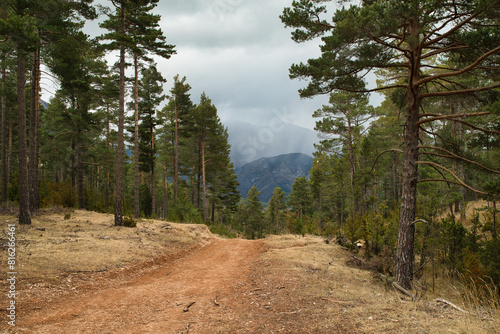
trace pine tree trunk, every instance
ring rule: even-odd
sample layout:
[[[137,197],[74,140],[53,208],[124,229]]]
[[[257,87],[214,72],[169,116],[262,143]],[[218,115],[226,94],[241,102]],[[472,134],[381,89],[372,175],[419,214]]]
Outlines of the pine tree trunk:
[[[75,189],[76,189],[76,148],[75,144],[74,139],[72,139],[71,146],[72,151],[71,160],[71,184],[74,190]]]
[[[124,136],[125,87],[125,47],[122,43],[120,47],[120,62],[119,99],[119,112],[117,147],[116,183],[115,188],[115,226],[123,226],[123,176]],[[125,9],[123,4],[121,10],[121,33],[125,34]]]
[[[393,152],[392,164],[393,182],[392,189],[393,193],[393,197],[396,201],[399,197],[399,179],[398,166],[398,161],[397,152]]]
[[[96,187],[96,192],[99,197],[100,191],[99,193],[100,183],[100,167],[101,167],[98,163],[97,166],[97,170]]]
[[[497,229],[497,218],[496,211],[497,213],[496,204],[496,200],[494,197],[493,202],[493,239],[497,240],[496,239],[498,238]]]
[[[201,181],[202,175],[202,161],[201,152],[198,152],[198,158],[199,156],[198,162],[197,181],[197,202],[196,206],[199,210],[200,209],[201,199],[201,189],[202,179]],[[200,144],[199,151],[201,151],[201,146]]]
[[[153,164],[151,170],[151,185],[152,205],[152,211],[153,217],[156,216],[156,197],[155,170],[155,162],[154,164],[155,156],[154,151],[155,145],[155,141],[154,130],[152,127],[151,132],[152,135],[151,138],[153,157]]]
[[[206,171],[205,150],[205,143],[206,142],[202,141],[201,149],[202,157],[202,174],[203,194],[203,221],[206,221],[207,216],[208,212],[207,204],[206,183]]]
[[[135,121],[134,136],[134,218],[139,218],[140,214],[139,203],[139,126],[138,103],[138,57],[136,53],[134,53],[134,69],[135,73],[134,96],[134,117]]]
[[[38,136],[39,128],[38,130],[39,122],[39,91],[40,69],[40,51],[39,49],[34,53],[33,62],[31,95],[29,146],[29,176],[30,198],[30,212],[32,216],[36,216],[36,213],[39,207],[39,184],[38,161]]]
[[[167,173],[167,169],[165,165],[164,170],[165,175],[164,178],[164,183],[165,197],[164,201],[165,211],[165,216],[164,218],[166,219],[168,215],[169,206],[168,195],[168,186]]]
[[[151,173],[151,187],[152,205],[152,214],[154,218],[156,215],[156,208],[155,191],[156,193],[155,186],[155,171],[153,166]]]
[[[18,46],[17,53],[17,82],[18,104],[18,136],[19,182],[19,224],[24,225],[31,225],[31,219],[29,205],[28,168],[26,126],[26,109],[25,92],[26,88],[25,65],[26,61],[24,51]]]
[[[277,203],[276,213],[275,211],[276,217],[276,230],[279,234],[279,208]]]
[[[179,123],[178,116],[178,109],[176,104],[174,109],[175,117],[175,125],[174,146],[174,203],[177,203],[178,186],[178,182],[179,156],[179,139],[178,130],[179,128],[178,123]]]
[[[211,222],[214,223],[215,219],[215,202],[216,201],[212,202],[211,211]],[[221,210],[221,225],[223,222],[223,215]]]
[[[8,141],[7,162],[7,175],[8,183],[10,183],[12,178],[12,162],[13,142],[13,119],[9,119],[9,133],[8,137],[9,137]]]
[[[106,212],[109,206],[109,202],[110,182],[110,175],[111,163],[109,158],[110,150],[110,123],[108,118],[107,127],[107,133],[106,137],[107,145],[108,152],[106,160],[107,164],[106,180],[105,193],[105,204]],[[109,115],[109,109],[107,105],[107,111]]]
[[[191,175],[190,179],[191,183],[191,201],[192,205],[196,207],[195,197],[197,190],[196,192],[197,186],[197,178],[195,172],[196,168],[193,164],[191,171]]]
[[[356,169],[355,168],[354,154],[353,139],[352,133],[353,131],[351,121],[352,120],[348,119],[348,140],[349,152],[350,174],[350,184],[352,200],[351,205],[351,215],[355,215],[359,210],[358,208],[356,196],[355,191],[354,181]]]
[[[1,179],[2,186],[1,191],[1,202],[3,203],[7,202],[8,171],[7,152],[7,112],[6,107],[5,88],[6,72],[6,68],[3,66],[2,71],[1,92],[2,90],[1,99],[1,164],[2,168]]]
[[[84,179],[84,175],[83,166],[82,153],[81,136],[81,132],[79,129],[77,133],[76,154],[76,159],[77,179],[77,183],[78,203],[79,209],[85,209],[85,202]]]
[[[415,226],[414,226],[416,207],[417,173],[418,169],[416,163],[418,152],[418,130],[416,122],[419,118],[412,114],[408,117],[405,153],[405,161],[401,202],[399,227],[396,257],[395,277],[397,282],[403,287],[407,289],[411,289],[411,282],[413,274],[413,261],[414,239]]]
[[[420,91],[419,87],[413,84],[419,80],[420,59],[420,49],[412,50],[412,56],[410,62],[410,69],[408,87],[408,108],[406,124],[403,183],[400,212],[400,217],[397,246],[396,254],[395,275],[396,282],[405,289],[411,289],[413,276],[414,246],[415,221],[418,174],[418,167],[417,163],[419,151],[418,152],[419,128],[418,122],[420,117]]]

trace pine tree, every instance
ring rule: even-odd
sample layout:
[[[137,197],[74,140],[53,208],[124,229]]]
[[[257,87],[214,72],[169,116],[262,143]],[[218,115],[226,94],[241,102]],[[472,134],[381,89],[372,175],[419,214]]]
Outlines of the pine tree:
[[[300,96],[305,97],[329,93],[335,90],[366,93],[381,90],[392,90],[406,102],[406,112],[403,184],[395,272],[397,284],[410,289],[413,272],[414,242],[418,175],[418,165],[433,165],[427,161],[419,161],[419,139],[423,125],[438,120],[456,120],[459,116],[427,114],[422,110],[422,100],[488,91],[500,87],[498,80],[498,67],[490,67],[490,62],[500,52],[498,26],[499,0],[491,0],[475,2],[465,1],[444,2],[440,1],[364,1],[357,5],[344,6],[333,15],[331,23],[321,17],[326,11],[323,1],[295,0],[290,8],[285,8],[281,18],[285,25],[296,28],[292,33],[292,39],[299,43],[321,36],[324,43],[321,57],[291,67],[291,78],[310,78],[308,86],[300,90]],[[370,71],[390,69],[397,74],[389,77],[377,88],[366,88],[365,77]],[[478,80],[459,80],[467,76]],[[485,115],[480,113],[468,113],[476,116]],[[447,61],[457,59],[452,65]],[[463,181],[457,180],[460,184],[465,185]]]
[[[309,183],[305,176],[299,177],[301,178],[296,178],[291,191],[289,198],[288,204],[291,208],[292,211],[296,213],[299,219],[303,219],[307,215],[311,214],[311,197]]]
[[[192,130],[192,111],[194,107],[189,94],[191,87],[186,81],[186,78],[179,79],[179,75],[174,76],[174,84],[170,91],[171,94],[168,98],[169,102],[164,108],[162,112],[162,117],[165,121],[163,131],[165,135],[164,140],[171,142],[172,151],[173,179],[174,185],[173,189],[174,203],[177,203],[179,187],[180,167],[180,148],[182,144],[182,140],[189,137]]]
[[[349,161],[350,168],[351,210],[351,214],[355,214],[358,208],[356,196],[356,165],[355,152],[364,134],[368,129],[367,124],[373,117],[374,113],[374,109],[369,104],[368,96],[349,92],[330,93],[330,105],[326,106],[314,112],[313,117],[322,119],[316,122],[315,130],[320,132],[326,139],[322,140],[318,150],[332,153],[342,156]]]
[[[15,104],[16,99],[14,87],[15,85],[13,53],[13,47],[12,41],[0,43],[0,67],[1,83],[0,94],[1,122],[1,189],[1,203],[7,202],[8,197],[8,186],[10,183],[10,176],[9,162],[11,158],[9,154],[9,142],[8,135],[9,129],[8,123],[12,123],[14,117],[12,114],[12,108]]]
[[[130,24],[130,33],[133,39],[131,52],[133,56],[134,68],[134,144],[134,217],[138,218],[139,214],[139,131],[139,91],[139,62],[142,58],[151,62],[148,53],[158,55],[168,60],[175,52],[174,46],[165,43],[166,38],[159,27],[160,15],[152,15],[151,11],[156,7],[159,0],[140,0],[142,1],[131,2],[132,5],[127,13],[127,20]]]
[[[263,235],[264,219],[263,210],[263,206],[259,199],[260,191],[254,186],[252,186],[247,195],[245,202],[245,208],[247,227],[247,236],[248,234],[252,240],[257,236],[262,239]]]
[[[269,206],[267,207],[268,215],[270,219],[271,226],[275,225],[275,230],[278,234],[280,231],[280,224],[281,218],[283,213],[286,208],[286,204],[287,198],[285,193],[280,187],[277,187],[273,190],[273,194],[269,202]]]
[[[101,23],[100,27],[110,31],[99,39],[111,41],[105,47],[111,50],[119,50],[119,99],[118,122],[117,155],[115,178],[115,226],[123,226],[123,206],[124,160],[125,149],[124,138],[125,116],[125,72],[126,64],[125,60],[126,54],[126,50],[133,48],[133,41],[127,30],[129,26],[129,22],[127,20],[127,16],[131,6],[131,1],[127,0],[117,0],[112,2],[114,8],[114,12],[108,14],[108,19]]]
[[[210,99],[203,93],[200,98],[200,102],[194,110],[194,124],[193,139],[195,140],[197,148],[195,150],[199,152],[202,184],[202,188],[203,206],[202,204],[203,221],[207,221],[208,215],[207,188],[207,163],[211,160],[218,158],[214,155],[218,152],[212,147],[210,147],[217,138],[215,133],[217,124],[218,123],[217,110]]]
[[[2,6],[2,11],[6,11],[7,14],[0,18],[0,35],[12,40],[15,46],[17,62],[17,80],[18,114],[18,150],[19,172],[19,223],[23,225],[27,225],[31,224],[31,217],[29,203],[30,198],[28,180],[28,157],[26,131],[26,65],[28,53],[33,52],[40,39],[36,24],[36,19],[31,15],[37,7],[37,1],[26,1],[16,0],[11,3],[9,8]]]
[[[142,77],[138,90],[139,99],[138,104],[142,121],[139,126],[138,132],[139,134],[139,166],[141,171],[150,173],[150,188],[152,204],[151,210],[154,216],[156,210],[155,181],[156,154],[157,152],[155,136],[155,128],[157,124],[156,115],[157,108],[164,99],[162,84],[166,81],[157,70],[156,66],[153,65],[141,71]]]
[[[76,161],[76,180],[79,208],[85,208],[84,163],[84,147],[90,133],[95,131],[98,121],[98,114],[91,113],[90,110],[96,96],[94,89],[95,78],[103,74],[101,70],[106,67],[100,59],[102,55],[95,44],[88,40],[86,35],[80,32],[73,34],[72,38],[62,40],[50,46],[49,51],[50,57],[47,57],[47,64],[53,73],[60,79],[61,85],[60,92],[66,106],[61,112],[64,114],[65,123],[69,126],[69,130],[72,134],[72,144],[75,150],[74,154]]]
[[[97,88],[96,104],[103,120],[105,127],[103,135],[106,139],[104,153],[104,163],[106,176],[104,194],[104,206],[106,210],[109,206],[109,202],[111,190],[111,182],[113,166],[112,160],[113,160],[112,137],[111,124],[116,122],[117,118],[119,91],[118,84],[119,80],[119,76],[114,68],[114,71],[106,70],[102,76],[98,77],[96,82]]]

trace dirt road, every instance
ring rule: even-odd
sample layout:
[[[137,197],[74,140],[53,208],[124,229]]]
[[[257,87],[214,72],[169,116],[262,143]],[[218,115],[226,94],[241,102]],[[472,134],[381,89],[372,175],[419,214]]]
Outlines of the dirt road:
[[[262,244],[257,241],[216,239],[173,263],[164,265],[151,273],[128,280],[117,281],[115,286],[95,291],[89,291],[68,297],[59,302],[28,313],[20,319],[17,328],[17,333],[215,333],[214,328],[224,333],[224,323],[231,322],[235,313],[224,301],[240,286],[245,285],[252,266],[263,250]]]

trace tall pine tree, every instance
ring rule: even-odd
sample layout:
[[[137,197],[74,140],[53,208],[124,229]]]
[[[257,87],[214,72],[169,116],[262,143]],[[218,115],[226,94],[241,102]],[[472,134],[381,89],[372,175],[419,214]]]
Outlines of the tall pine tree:
[[[366,93],[386,89],[394,89],[406,104],[406,112],[403,184],[395,272],[396,282],[406,288],[410,289],[413,276],[414,244],[418,174],[418,165],[430,163],[419,160],[419,141],[422,125],[440,119],[455,120],[458,115],[426,114],[422,109],[422,101],[439,97],[478,93],[500,87],[498,80],[499,68],[492,59],[500,53],[498,25],[499,0],[472,1],[424,1],[416,0],[403,2],[395,0],[365,1],[338,9],[330,22],[322,18],[327,9],[322,3],[330,1],[295,0],[290,8],[285,8],[281,18],[286,26],[296,28],[292,33],[292,39],[297,42],[303,42],[322,36],[321,57],[290,67],[291,78],[310,78],[308,86],[300,90],[300,96],[305,97],[330,93],[336,90]],[[366,76],[370,71],[391,69],[398,74],[390,77],[378,88],[366,88]],[[460,59],[453,64],[447,63],[447,59]],[[468,76],[478,79],[459,81]],[[462,180],[452,181],[464,184]]]

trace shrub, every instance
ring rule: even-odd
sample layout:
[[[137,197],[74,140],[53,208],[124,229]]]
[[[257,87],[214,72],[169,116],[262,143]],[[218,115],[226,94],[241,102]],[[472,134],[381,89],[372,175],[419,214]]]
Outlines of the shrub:
[[[133,228],[135,228],[137,225],[136,221],[131,217],[125,216],[123,219],[123,226]]]
[[[221,224],[216,224],[212,225],[209,225],[209,229],[211,233],[216,234],[223,237],[228,238],[235,238],[238,236],[232,230],[225,225]]]
[[[75,207],[77,202],[76,192],[74,188],[68,183],[59,183],[43,181],[42,180],[40,196],[41,205],[42,207],[57,206],[70,207]]]

